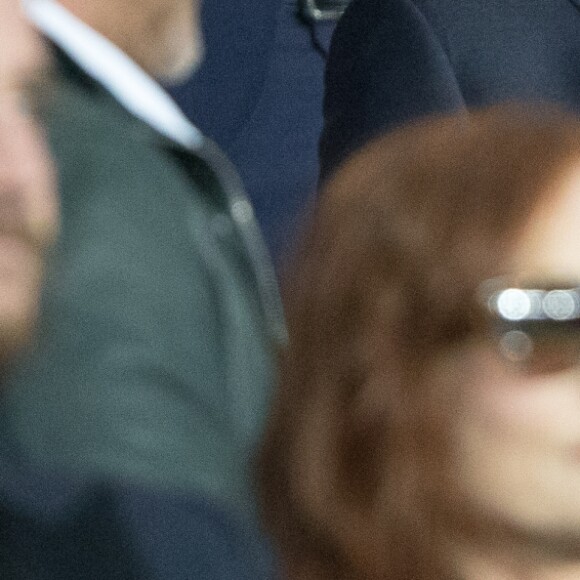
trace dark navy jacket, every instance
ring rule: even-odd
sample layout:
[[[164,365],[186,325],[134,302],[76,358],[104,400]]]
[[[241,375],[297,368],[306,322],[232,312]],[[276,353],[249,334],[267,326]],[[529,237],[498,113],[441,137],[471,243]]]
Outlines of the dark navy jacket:
[[[202,17],[206,47],[205,61],[192,79],[182,86],[170,90],[186,113],[203,133],[213,138],[229,156],[241,175],[248,193],[252,200],[266,240],[276,258],[284,255],[293,243],[298,219],[315,190],[318,173],[318,141],[322,125],[322,106],[324,55],[329,46],[334,23],[318,23],[310,27],[297,16],[296,0],[214,0],[203,3]]]
[[[376,135],[422,116],[505,101],[546,101],[560,104],[573,111],[580,110],[580,0],[407,0],[353,0],[338,26],[333,39],[325,82],[324,130],[321,142],[322,171],[325,176],[351,152]]]
[[[237,528],[229,515],[206,499],[189,494],[177,495],[121,481],[73,479],[14,467],[3,456],[0,462],[0,579],[7,580],[270,580],[275,576],[266,564],[269,556],[264,546],[243,528]]]

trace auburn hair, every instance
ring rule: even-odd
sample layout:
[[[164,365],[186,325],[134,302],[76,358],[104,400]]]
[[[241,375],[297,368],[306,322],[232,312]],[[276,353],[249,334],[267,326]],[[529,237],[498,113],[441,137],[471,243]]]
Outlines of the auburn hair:
[[[475,292],[484,279],[497,275],[518,237],[541,206],[549,204],[559,182],[580,159],[580,127],[576,119],[551,110],[527,111],[505,106],[471,114],[428,120],[374,140],[341,166],[321,192],[302,243],[285,278],[285,303],[291,343],[281,359],[277,394],[258,461],[257,477],[263,519],[277,546],[286,578],[294,580],[442,580],[454,577],[442,553],[437,530],[437,501],[441,501],[441,466],[445,465],[454,395],[438,389],[429,379],[429,364],[440,350],[462,340],[470,331],[469,311]]]

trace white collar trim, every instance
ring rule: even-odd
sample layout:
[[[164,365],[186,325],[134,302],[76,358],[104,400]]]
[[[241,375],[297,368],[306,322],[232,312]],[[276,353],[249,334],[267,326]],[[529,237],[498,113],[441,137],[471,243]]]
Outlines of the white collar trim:
[[[199,130],[190,123],[176,104],[162,87],[121,50],[103,36],[80,20],[54,0],[23,0],[23,7],[28,17],[42,33],[69,55],[83,70],[100,83],[131,113],[145,122],[162,134],[190,149],[197,149],[202,145],[203,137]]]

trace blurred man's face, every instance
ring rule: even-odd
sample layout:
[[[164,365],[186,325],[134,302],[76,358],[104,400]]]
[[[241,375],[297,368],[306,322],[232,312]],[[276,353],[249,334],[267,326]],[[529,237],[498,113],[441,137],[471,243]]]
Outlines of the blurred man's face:
[[[30,92],[31,81],[45,74],[48,61],[40,40],[21,15],[19,4],[16,0],[0,0],[0,302],[0,359],[9,354],[27,338],[34,324],[38,308],[42,268],[42,249],[53,240],[57,225],[56,185],[51,162],[40,131],[26,108],[34,96]]]
[[[47,57],[43,48],[41,40],[24,18],[20,9],[20,3],[16,0],[0,0],[0,85],[2,89],[2,95],[4,99],[12,94],[19,92],[28,79],[43,69],[47,61]]]

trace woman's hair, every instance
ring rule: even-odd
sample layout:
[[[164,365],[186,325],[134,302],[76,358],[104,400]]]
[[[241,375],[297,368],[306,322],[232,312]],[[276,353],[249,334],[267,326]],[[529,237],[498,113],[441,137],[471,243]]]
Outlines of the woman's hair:
[[[470,314],[474,295],[482,281],[497,274],[536,212],[553,200],[553,193],[580,160],[580,127],[575,119],[550,110],[527,112],[505,107],[467,115],[429,120],[375,140],[346,162],[323,189],[293,268],[286,274],[285,295],[290,344],[281,361],[278,392],[259,459],[258,480],[263,518],[279,549],[286,577],[296,580],[441,580],[453,577],[446,566],[437,535],[437,508],[446,491],[440,489],[452,423],[454,395],[428,379],[433,357],[465,339],[472,330]]]

